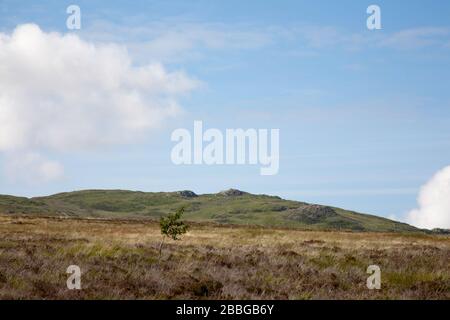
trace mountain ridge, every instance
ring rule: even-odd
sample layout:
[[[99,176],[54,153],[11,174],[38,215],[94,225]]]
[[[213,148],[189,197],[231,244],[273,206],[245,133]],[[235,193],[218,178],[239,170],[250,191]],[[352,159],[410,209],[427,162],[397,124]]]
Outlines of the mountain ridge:
[[[253,194],[236,189],[230,189],[210,194],[197,194],[190,190],[185,190],[170,192],[148,192],[124,190],[92,189],[58,193],[54,195],[30,198],[7,195],[0,195],[0,213],[7,214],[51,215],[60,216],[117,218],[151,218],[156,219],[182,206],[186,207],[185,220],[203,222],[213,222],[222,224],[253,225],[267,227],[287,227],[297,229],[390,232],[422,232],[422,230],[406,224],[381,217],[330,206],[283,199],[277,196],[258,194]]]

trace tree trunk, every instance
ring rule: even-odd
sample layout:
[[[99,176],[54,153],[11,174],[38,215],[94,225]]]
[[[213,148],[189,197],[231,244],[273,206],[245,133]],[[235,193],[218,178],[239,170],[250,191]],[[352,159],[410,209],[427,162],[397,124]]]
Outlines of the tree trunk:
[[[164,244],[164,237],[163,237],[160,243],[159,250],[159,257],[161,257],[163,244]]]

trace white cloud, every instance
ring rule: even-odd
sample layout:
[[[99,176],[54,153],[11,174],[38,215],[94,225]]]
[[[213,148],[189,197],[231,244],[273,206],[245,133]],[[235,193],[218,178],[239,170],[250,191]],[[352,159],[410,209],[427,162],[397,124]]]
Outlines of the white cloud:
[[[381,46],[386,46],[395,48],[400,49],[409,49],[427,47],[435,45],[441,46],[445,46],[445,42],[447,41],[450,34],[450,29],[442,27],[421,27],[419,28],[413,28],[401,30],[387,36],[379,42]]]
[[[64,169],[62,165],[55,161],[48,160],[39,154],[30,152],[31,153],[19,153],[9,154],[4,167],[5,175],[12,181],[27,182],[25,183],[33,184],[58,180],[62,179],[64,174]]]
[[[431,46],[444,47],[449,40],[450,33],[450,29],[446,27],[423,27],[403,29],[396,32],[380,34],[375,32],[355,33],[348,32],[334,27],[324,27],[314,26],[312,27],[305,27],[297,28],[296,33],[303,36],[306,41],[307,46],[318,49],[322,48],[337,47],[341,47],[347,50],[360,50],[366,48],[380,47],[397,49],[402,50],[427,48]]]
[[[248,24],[236,23],[232,24],[216,23],[190,22],[180,19],[168,19],[150,23],[145,20],[140,21],[139,25],[121,25],[108,21],[98,20],[82,29],[81,34],[88,39],[126,43],[133,57],[142,61],[149,61],[156,60],[170,63],[202,58],[208,58],[210,51],[220,51],[260,49],[266,47],[282,47],[281,53],[303,57],[313,56],[319,52],[332,49],[336,50],[357,51],[376,48],[390,48],[399,49],[424,48],[430,46],[444,47],[448,45],[450,29],[443,27],[423,27],[404,29],[392,33],[364,32],[354,32],[333,26],[295,24],[290,26]],[[217,60],[217,52],[213,55]]]
[[[324,48],[329,47],[336,46],[340,44],[345,41],[345,37],[337,28],[328,26],[320,27],[322,26],[309,26],[305,27],[296,28],[294,31],[296,34],[301,36],[305,41],[307,45],[313,48]]]
[[[418,227],[430,229],[435,228],[450,228],[450,166],[448,166],[438,172],[421,188],[418,199],[419,208],[409,212],[407,219],[409,223]]]
[[[159,127],[165,119],[178,115],[181,110],[176,101],[178,96],[195,88],[200,83],[180,71],[169,72],[159,63],[140,66],[134,66],[126,48],[112,43],[102,44],[88,42],[73,34],[45,33],[36,24],[19,25],[11,34],[0,33],[0,152],[12,155],[19,153],[39,152],[45,150],[67,151],[96,148],[125,143],[132,143],[148,135],[149,130]],[[52,165],[40,165],[41,171],[50,177],[61,170]]]
[[[82,35],[88,39],[126,43],[132,55],[137,59],[144,61],[150,61],[155,60],[167,62],[175,62],[206,57],[204,50],[218,51],[252,49],[260,48],[269,44],[273,41],[274,34],[270,28],[260,28],[243,25],[229,25],[218,23],[196,23],[170,20],[149,23],[138,26],[125,26],[103,21],[98,21],[82,30]]]

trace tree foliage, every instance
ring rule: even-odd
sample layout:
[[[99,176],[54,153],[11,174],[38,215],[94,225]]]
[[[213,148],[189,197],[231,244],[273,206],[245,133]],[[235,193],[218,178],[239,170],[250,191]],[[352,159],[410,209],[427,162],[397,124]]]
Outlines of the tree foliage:
[[[184,222],[180,220],[186,208],[182,207],[175,212],[165,217],[161,217],[160,222],[161,233],[166,236],[174,240],[180,240],[181,235],[187,232],[188,226]]]

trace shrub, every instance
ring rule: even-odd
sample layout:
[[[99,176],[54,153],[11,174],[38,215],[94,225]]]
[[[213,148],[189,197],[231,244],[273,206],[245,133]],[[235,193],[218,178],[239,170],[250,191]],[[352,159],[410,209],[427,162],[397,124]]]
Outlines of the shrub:
[[[161,256],[162,249],[164,242],[165,236],[174,240],[181,240],[180,236],[188,231],[188,226],[184,222],[180,220],[186,208],[182,207],[176,211],[176,212],[165,217],[160,217],[160,227],[163,238],[160,244],[159,253]]]

